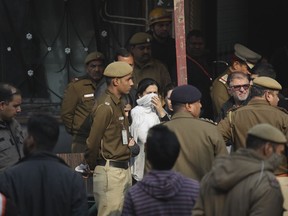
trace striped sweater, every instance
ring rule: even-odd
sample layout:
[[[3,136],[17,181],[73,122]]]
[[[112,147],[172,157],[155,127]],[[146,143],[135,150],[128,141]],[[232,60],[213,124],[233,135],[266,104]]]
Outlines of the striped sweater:
[[[179,173],[172,171],[166,171],[152,170],[140,181],[130,188],[126,195],[123,209],[122,214],[123,216],[136,215],[140,215],[150,216],[155,215],[160,216],[179,215],[183,216],[192,214],[192,209],[198,196],[199,192],[199,182],[185,177]]]

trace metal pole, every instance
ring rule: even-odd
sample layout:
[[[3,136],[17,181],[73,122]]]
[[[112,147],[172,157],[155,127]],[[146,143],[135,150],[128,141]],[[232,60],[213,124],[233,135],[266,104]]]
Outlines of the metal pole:
[[[185,23],[184,2],[184,0],[174,0],[174,17],[175,33],[176,49],[177,71],[178,85],[182,85],[187,84],[187,74],[186,53],[186,44]]]

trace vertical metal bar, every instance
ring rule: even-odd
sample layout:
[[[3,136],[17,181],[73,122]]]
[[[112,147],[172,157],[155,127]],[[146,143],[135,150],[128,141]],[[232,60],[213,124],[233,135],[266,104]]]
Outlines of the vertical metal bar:
[[[185,23],[184,2],[184,0],[174,0],[174,18],[175,32],[176,50],[177,70],[178,85],[182,85],[187,84],[187,74],[186,53],[186,44]]]

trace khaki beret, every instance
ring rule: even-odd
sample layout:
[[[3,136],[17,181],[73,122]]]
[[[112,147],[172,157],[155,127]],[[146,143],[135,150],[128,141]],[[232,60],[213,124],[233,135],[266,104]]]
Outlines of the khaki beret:
[[[236,43],[234,46],[234,51],[235,56],[236,56],[240,59],[246,62],[247,66],[251,69],[255,66],[256,63],[260,60],[262,56],[259,54],[253,51],[246,47],[241,44]]]
[[[202,95],[200,91],[195,87],[191,85],[183,85],[181,86],[175,87],[172,92],[170,98],[172,103],[193,103],[201,99]]]
[[[129,41],[129,44],[132,45],[137,45],[141,44],[150,43],[152,39],[152,36],[150,34],[143,32],[137,32],[139,33],[135,33],[131,38]]]
[[[287,143],[287,140],[285,136],[280,130],[273,126],[269,124],[265,123],[261,123],[254,126],[248,131],[248,134],[262,139],[265,140],[276,143]]]
[[[123,77],[127,75],[132,73],[133,69],[129,64],[125,62],[118,61],[116,62],[110,63],[105,69],[103,75],[109,77]]]
[[[85,64],[85,65],[89,63],[90,61],[95,60],[103,60],[104,62],[105,58],[104,55],[102,53],[95,51],[97,52],[93,52],[87,55],[84,62]]]
[[[269,77],[262,76],[260,77],[256,77],[253,81],[253,85],[260,86],[264,88],[270,89],[273,90],[281,90],[282,88],[282,86],[275,80]]]

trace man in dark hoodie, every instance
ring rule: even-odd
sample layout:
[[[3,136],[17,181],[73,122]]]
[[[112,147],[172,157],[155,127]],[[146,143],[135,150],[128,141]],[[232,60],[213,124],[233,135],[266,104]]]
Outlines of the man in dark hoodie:
[[[278,216],[282,216],[284,211],[283,206],[283,198],[280,186],[273,172],[279,165],[281,161],[281,153],[284,151],[287,140],[283,133],[278,129],[267,123],[262,123],[251,128],[248,132],[246,143],[247,148],[242,148],[230,155],[226,156],[221,156],[217,158],[211,171],[202,179],[201,184],[200,195],[193,210],[193,216],[198,216],[202,215],[209,216],[241,216],[245,215]]]
[[[152,170],[144,176],[143,180],[131,187],[126,195],[122,215],[126,216],[129,215],[143,215],[147,216],[152,215],[166,216],[173,215],[191,215],[191,212],[199,193],[199,182],[183,176],[181,174],[171,170],[178,156],[180,148],[179,142],[175,134],[169,130],[166,126],[160,125],[156,125],[149,129],[146,144],[146,149],[147,159],[151,164]]]

